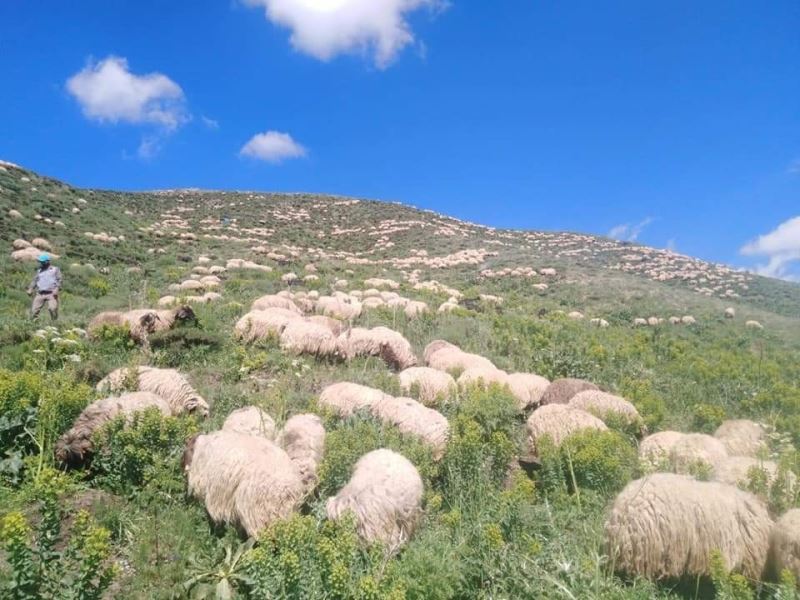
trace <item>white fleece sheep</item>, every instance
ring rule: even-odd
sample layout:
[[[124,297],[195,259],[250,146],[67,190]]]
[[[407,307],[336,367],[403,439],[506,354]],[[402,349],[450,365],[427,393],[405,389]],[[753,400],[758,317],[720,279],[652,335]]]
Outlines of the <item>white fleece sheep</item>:
[[[449,424],[446,418],[440,413],[410,398],[397,398],[388,395],[384,395],[369,406],[370,412],[381,421],[396,426],[401,432],[418,438],[432,449],[434,459],[439,460],[444,454],[449,434]]]
[[[246,314],[238,320],[234,328],[235,336],[243,342],[248,343],[274,336],[279,336],[288,323],[293,320],[300,318],[299,314],[285,308],[273,307],[262,310],[255,310]]]
[[[342,353],[349,359],[361,356],[373,356],[380,357],[391,369],[402,370],[416,365],[417,361],[410,343],[401,333],[381,326],[370,329],[356,327],[341,335],[339,339],[339,345]]]
[[[418,400],[427,406],[432,406],[453,396],[457,388],[456,383],[452,376],[447,373],[428,367],[409,367],[398,374],[401,389],[405,393],[410,393],[412,389],[417,390]]]
[[[670,462],[670,454],[673,447],[685,434],[677,431],[662,431],[650,435],[644,438],[639,445],[639,460],[645,471],[652,471],[668,469]]]
[[[332,357],[340,355],[338,339],[327,326],[300,318],[289,320],[280,334],[280,344],[282,349],[288,352],[296,354],[308,354],[319,357]]]
[[[725,420],[714,433],[714,437],[721,441],[730,455],[755,457],[767,450],[767,434],[765,428],[756,422],[744,419]]]
[[[348,417],[353,415],[356,411],[368,408],[375,402],[387,395],[380,390],[349,382],[339,382],[327,386],[320,394],[318,402],[322,406],[331,410],[340,417]]]
[[[323,457],[326,433],[321,420],[316,414],[298,414],[290,418],[283,427],[278,437],[277,443],[286,452],[296,469],[301,479],[304,495],[310,493],[316,486],[318,480],[317,471]]]
[[[770,544],[768,562],[768,573],[773,580],[779,580],[782,571],[787,570],[793,575],[796,581],[800,581],[800,509],[793,508],[780,517],[773,527],[770,533]]]
[[[423,493],[423,482],[414,465],[403,456],[388,449],[378,449],[363,456],[356,464],[350,480],[335,496],[327,501],[326,510],[329,519],[336,520],[351,512],[355,516],[359,536],[368,543],[379,542],[386,546],[389,551],[395,551],[409,540],[417,526],[421,515],[421,504]]]
[[[526,424],[527,428],[529,449],[533,455],[537,455],[543,438],[547,436],[555,446],[560,446],[567,437],[575,433],[588,429],[594,429],[602,431],[608,430],[607,426],[598,418],[582,410],[562,404],[550,404],[536,409],[528,418]]]
[[[637,427],[639,432],[643,429],[642,418],[633,404],[621,397],[597,390],[586,390],[578,393],[570,399],[568,405],[592,413],[605,422],[610,417],[617,417],[623,419],[626,423]]]
[[[698,467],[710,469],[711,473],[723,461],[728,457],[725,447],[720,441],[713,437],[705,434],[691,433],[680,437],[670,449],[669,460],[673,470],[677,473],[687,474],[695,471]]]
[[[518,408],[523,411],[530,408],[534,408],[538,406],[544,393],[550,384],[550,381],[543,377],[532,373],[509,373],[507,377],[506,381],[512,393],[518,401]]]
[[[127,368],[116,369],[98,383],[95,389],[104,393],[117,393],[123,391],[130,380],[139,391],[151,392],[160,396],[168,402],[172,414],[177,415],[187,412],[204,417],[208,416],[209,406],[199,393],[193,388],[182,374],[173,369],[163,369],[145,366],[141,366],[132,372]]]
[[[437,340],[427,345],[424,352],[424,358],[427,365],[433,368],[443,371],[463,371],[472,368],[496,369],[495,365],[488,359],[478,355],[462,351],[460,348],[443,340]]]
[[[270,440],[274,440],[276,436],[276,424],[270,415],[258,407],[254,406],[248,406],[232,411],[225,420],[222,426],[222,431],[228,431],[250,435],[260,436]]]
[[[271,308],[279,308],[287,310],[299,315],[303,313],[302,312],[291,299],[278,295],[265,295],[255,300],[251,306],[251,310],[265,310]]]
[[[751,579],[760,580],[765,565],[772,523],[763,503],[754,496],[735,487],[717,482],[703,482],[684,475],[657,473],[629,483],[614,501],[605,525],[605,544],[610,563],[617,572],[656,580],[667,578],[693,578],[710,575],[710,560],[714,551],[720,552],[728,568]]]

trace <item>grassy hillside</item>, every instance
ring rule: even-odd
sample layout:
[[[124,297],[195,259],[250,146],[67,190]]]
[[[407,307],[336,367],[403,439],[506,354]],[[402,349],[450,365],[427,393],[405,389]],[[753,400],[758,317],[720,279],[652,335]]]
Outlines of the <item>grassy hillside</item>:
[[[712,432],[725,418],[751,418],[770,427],[772,457],[800,475],[796,446],[800,441],[800,288],[668,252],[581,234],[495,230],[398,204],[328,196],[179,190],[140,193],[82,190],[5,163],[0,168],[0,456],[1,574],[30,569],[52,585],[51,596],[97,579],[110,564],[108,598],[180,598],[222,581],[243,597],[318,598],[563,598],[786,597],[787,588],[740,583],[720,570],[712,581],[654,582],[616,577],[602,549],[603,523],[608,504],[623,485],[640,474],[634,432],[617,423],[610,435],[578,434],[568,455],[553,449],[533,472],[508,475],[508,466],[526,452],[525,417],[506,388],[467,389],[440,408],[452,428],[445,458],[438,462],[419,441],[364,416],[341,420],[318,409],[317,396],[327,384],[351,380],[400,396],[398,377],[377,357],[345,362],[287,355],[273,338],[248,346],[234,339],[233,326],[258,296],[288,289],[281,276],[294,271],[300,279],[290,290],[330,294],[337,280],[348,280],[346,290],[365,290],[367,278],[391,278],[403,297],[426,302],[432,310],[414,319],[389,306],[365,311],[353,324],[366,327],[385,325],[404,334],[421,360],[424,345],[439,338],[491,359],[500,370],[536,373],[550,379],[579,376],[634,403],[650,432],[665,430]],[[200,502],[186,498],[180,462],[185,440],[195,432],[216,430],[234,408],[256,404],[282,424],[293,414],[309,411],[323,414],[328,437],[317,490],[298,516],[267,531],[252,550],[232,528],[211,525]],[[99,397],[92,386],[114,368],[143,364],[180,369],[212,407],[208,420],[147,414],[128,427],[115,421],[96,438],[97,456],[88,468],[61,472],[53,459],[53,445],[86,404]],[[351,523],[333,526],[325,520],[325,501],[345,484],[358,457],[381,446],[396,449],[415,463],[425,484],[423,521],[413,538],[397,555],[359,545]],[[239,257],[273,270],[227,269],[216,302],[195,305],[199,326],[152,336],[149,351],[132,343],[122,331],[109,329],[97,340],[81,335],[91,318],[101,311],[151,307],[175,285],[190,278],[197,266],[225,265]],[[38,331],[49,319],[29,323],[26,290],[34,264],[10,260],[13,240],[47,238],[66,277],[57,331]],[[634,318],[693,316],[697,324],[633,327]],[[765,494],[774,516],[798,502],[795,494]],[[447,286],[463,294],[459,307],[448,314],[436,310],[451,294]],[[24,549],[35,537],[47,552],[32,558]],[[605,318],[609,327],[591,325],[590,318]],[[735,307],[736,318],[724,318],[726,307]],[[500,305],[479,295],[502,297]],[[764,329],[744,326],[753,319]]]

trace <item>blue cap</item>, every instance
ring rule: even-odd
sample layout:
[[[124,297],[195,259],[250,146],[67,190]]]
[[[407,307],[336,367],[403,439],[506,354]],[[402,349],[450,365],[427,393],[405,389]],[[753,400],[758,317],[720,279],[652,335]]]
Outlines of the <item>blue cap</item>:
[[[38,256],[38,261],[41,262],[48,262],[50,261],[50,257],[47,253],[43,253]]]

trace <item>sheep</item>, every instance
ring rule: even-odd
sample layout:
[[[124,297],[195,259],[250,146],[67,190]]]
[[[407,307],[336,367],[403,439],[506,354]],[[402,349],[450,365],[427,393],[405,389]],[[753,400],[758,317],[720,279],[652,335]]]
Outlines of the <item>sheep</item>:
[[[729,455],[755,457],[767,450],[767,435],[763,426],[750,420],[742,419],[724,421],[715,431],[714,437],[722,441]]]
[[[138,343],[146,343],[149,335],[155,332],[170,329],[177,323],[182,323],[196,321],[195,312],[188,306],[181,306],[171,310],[140,309],[123,312],[108,311],[100,313],[93,318],[88,325],[88,331],[95,336],[105,326],[110,325],[127,328],[132,339]]]
[[[21,250],[32,247],[32,244],[26,240],[22,239],[15,239],[12,243],[12,248],[15,250]]]
[[[681,323],[685,325],[693,325],[697,323],[696,319],[692,316],[690,315],[686,315],[681,317]]]
[[[731,307],[729,307],[724,310],[724,315],[726,319],[731,319],[735,318],[736,314],[735,308]]]
[[[560,446],[567,437],[579,431],[590,429],[595,429],[601,431],[608,431],[607,426],[598,418],[582,410],[561,404],[550,404],[536,409],[528,418],[526,424],[529,449],[533,455],[538,455],[538,447],[543,437],[547,435],[555,446]]]
[[[634,318],[633,323],[634,327],[648,326],[648,322],[647,319],[641,318]]]
[[[338,338],[325,325],[297,318],[288,321],[280,334],[280,345],[283,350],[297,354],[308,354],[319,357],[333,357],[339,354]]]
[[[236,337],[246,343],[267,338],[271,335],[279,336],[290,321],[300,318],[298,314],[290,310],[276,307],[263,310],[255,310],[246,314],[237,321],[234,329]]]
[[[380,298],[375,297],[371,297],[363,300],[362,305],[364,309],[374,309],[379,308],[385,305],[385,301]]]
[[[174,296],[170,295],[167,295],[160,298],[157,302],[158,306],[164,308],[172,306],[177,303],[178,299]]]
[[[507,375],[506,382],[512,393],[518,401],[518,407],[521,411],[538,406],[545,391],[551,382],[545,378],[535,374],[527,373],[511,373]]]
[[[163,369],[145,366],[141,366],[132,371],[127,368],[116,369],[98,383],[95,389],[102,393],[114,393],[124,390],[128,382],[132,380],[139,391],[152,392],[164,398],[168,402],[172,415],[178,415],[185,412],[195,414],[205,418],[209,413],[209,407],[205,400],[195,391],[182,374],[173,369]]]
[[[455,310],[459,308],[457,303],[447,301],[443,303],[438,307],[437,312],[441,314],[453,312]]]
[[[299,414],[290,418],[283,427],[278,437],[277,443],[286,452],[296,469],[300,477],[305,495],[311,492],[316,486],[318,480],[317,475],[317,469],[323,458],[325,437],[326,433],[320,418],[314,414]]]
[[[628,424],[642,427],[642,419],[635,406],[625,399],[615,395],[596,390],[586,390],[575,395],[569,400],[568,405],[592,413],[605,422],[608,417],[615,415],[622,418]]]
[[[751,473],[756,469],[765,475],[767,485],[771,487],[780,474],[779,465],[772,460],[762,460],[747,456],[729,456],[718,463],[714,469],[713,480],[737,486],[746,486],[750,481]],[[789,471],[785,471],[786,481],[790,490],[794,488],[796,483],[796,477]]]
[[[698,468],[708,468],[711,472],[723,461],[728,457],[725,447],[720,441],[713,437],[705,434],[691,433],[681,436],[672,447],[669,454],[669,460],[672,468],[676,473],[685,474],[690,473]]]
[[[41,250],[50,251],[53,249],[51,243],[47,240],[43,238],[35,238],[31,240],[31,245]]]
[[[187,445],[183,460],[189,495],[203,502],[210,517],[214,522],[234,525],[242,529],[250,537],[257,537],[262,530],[274,522],[288,518],[302,503],[305,493],[305,489],[298,472],[287,453],[274,443],[262,437],[227,431],[218,431],[213,433],[195,436]]]
[[[693,578],[710,575],[712,555],[716,551],[720,552],[727,568],[751,579],[760,579],[765,566],[772,523],[765,507],[756,497],[733,486],[716,482],[701,482],[686,476],[659,472],[629,483],[614,501],[604,527],[605,551],[616,571],[631,576],[640,576],[651,579],[680,578]]]
[[[764,328],[762,324],[758,321],[754,320],[750,320],[746,321],[745,326],[750,329],[763,330]]]
[[[257,299],[251,304],[251,311],[264,310],[272,308],[280,308],[300,315],[302,312],[292,300],[278,295],[266,295]]]
[[[455,371],[459,370],[463,371],[472,368],[476,368],[497,369],[490,360],[476,354],[468,353],[451,344],[444,342],[446,345],[439,345],[437,350],[431,349],[430,353],[427,349],[438,342],[432,342],[426,349],[426,364],[431,367],[443,371]]]
[[[452,396],[456,389],[456,381],[447,373],[427,367],[409,367],[398,374],[401,390],[408,394],[415,387],[418,392],[418,400],[427,406],[432,406],[439,402]]]
[[[417,359],[408,340],[398,332],[382,326],[370,329],[360,328],[354,328],[338,337],[341,350],[348,360],[358,356],[379,356],[391,369],[400,370],[417,365]]]
[[[336,318],[345,321],[349,321],[354,319],[361,315],[362,311],[362,304],[356,300],[346,301],[340,298],[332,296],[322,296],[317,300],[315,309],[320,314]]]
[[[650,471],[660,470],[664,467],[669,465],[669,459],[672,448],[686,434],[675,431],[662,431],[650,435],[643,439],[639,445],[639,460],[645,470]]]
[[[15,250],[10,254],[13,261],[24,261],[37,262],[38,258],[41,254],[41,251],[34,247],[30,246],[19,250]],[[59,258],[59,255],[49,252],[50,260],[55,260]]]
[[[18,219],[23,218],[23,217],[22,213],[15,209],[11,209],[7,212],[8,216],[14,219]]]
[[[222,426],[222,431],[228,431],[250,435],[260,436],[270,440],[274,440],[276,436],[276,426],[274,421],[270,415],[258,407],[254,406],[247,406],[236,410],[229,414]]]
[[[583,320],[584,318],[584,314],[579,311],[572,311],[567,314],[567,317],[573,320]]]
[[[409,318],[414,318],[420,315],[429,311],[428,305],[424,302],[420,301],[410,301],[404,306],[404,311],[405,315]]]
[[[326,504],[326,514],[329,519],[336,520],[349,513],[354,515],[359,536],[368,543],[381,542],[391,553],[408,541],[416,528],[422,514],[421,505],[423,493],[423,482],[417,470],[411,462],[400,454],[387,449],[379,449],[368,453],[359,459],[348,482],[335,497],[329,498]]]
[[[540,400],[540,405],[557,404],[567,404],[571,398],[580,392],[592,390],[599,391],[599,388],[595,384],[581,379],[569,378],[555,379],[548,387],[543,394]]]
[[[160,396],[149,392],[131,392],[98,400],[88,405],[75,420],[71,429],[62,435],[56,443],[55,452],[56,459],[62,464],[71,467],[76,467],[82,464],[91,457],[93,450],[92,437],[96,431],[119,415],[123,415],[130,419],[134,413],[153,408],[159,411],[163,415],[167,416],[171,414],[171,409],[167,401]]]
[[[349,417],[359,410],[367,408],[387,395],[380,390],[349,382],[340,382],[328,386],[321,392],[318,401],[320,405],[331,410],[340,417]]]
[[[339,320],[331,317],[320,315],[312,315],[306,318],[307,321],[325,326],[333,333],[333,335],[338,337],[345,330],[346,324]]]
[[[597,326],[601,328],[606,328],[610,326],[609,322],[607,320],[600,318],[594,318],[590,319],[590,324]]]
[[[449,434],[449,424],[446,418],[436,410],[427,407],[411,398],[396,397],[384,395],[369,405],[369,409],[373,416],[382,421],[396,426],[401,432],[418,438],[431,448],[434,460],[440,460],[444,454]]]
[[[431,356],[435,353],[442,349],[447,348],[454,349],[458,349],[458,347],[444,340],[434,340],[427,345],[423,351],[423,359],[427,365]]]
[[[787,512],[777,520],[770,533],[769,543],[768,566],[767,572],[771,579],[778,580],[783,570],[788,570],[794,577],[796,581],[800,581],[800,509],[794,508]]]
[[[464,370],[459,376],[457,381],[460,389],[464,390],[472,386],[489,387],[492,383],[503,387],[507,387],[507,373],[495,367],[488,368],[486,367],[472,367]]]

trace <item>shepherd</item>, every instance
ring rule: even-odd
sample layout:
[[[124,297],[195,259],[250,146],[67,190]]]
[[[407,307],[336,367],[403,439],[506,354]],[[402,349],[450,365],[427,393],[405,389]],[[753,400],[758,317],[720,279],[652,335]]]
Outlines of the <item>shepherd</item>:
[[[51,318],[54,322],[58,318],[59,294],[62,284],[62,274],[58,267],[51,265],[49,254],[44,253],[38,256],[38,270],[27,290],[28,295],[34,295],[31,310],[31,319],[35,321],[46,303]]]

